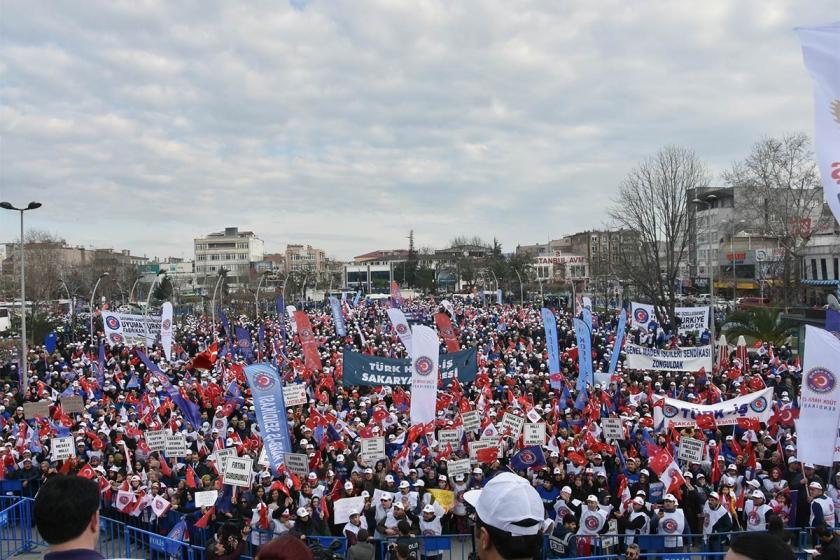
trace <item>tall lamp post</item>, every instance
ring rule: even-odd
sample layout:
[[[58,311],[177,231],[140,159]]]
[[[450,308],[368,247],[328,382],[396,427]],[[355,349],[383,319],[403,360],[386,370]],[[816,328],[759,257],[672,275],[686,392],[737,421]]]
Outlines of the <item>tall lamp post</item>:
[[[520,306],[524,305],[524,291],[521,276],[519,272],[515,267],[514,269],[513,269],[517,276],[519,281],[520,287]]]
[[[715,335],[715,302],[714,279],[714,269],[712,261],[713,248],[707,252],[707,264],[709,271],[710,287],[709,287],[711,315],[710,328],[711,341],[713,348],[716,342]],[[703,199],[695,198],[692,202],[699,205],[704,205],[707,210],[711,210],[714,202],[718,198],[715,194],[710,194]],[[712,215],[709,211],[707,229],[709,241],[712,237],[713,233],[712,228]]]
[[[266,270],[261,273],[261,277],[258,283],[257,289],[255,295],[255,319],[258,320],[259,318],[259,295],[263,281],[271,274],[271,271]]]
[[[148,292],[144,314],[144,330],[146,334],[146,344],[149,346],[150,335],[148,327],[148,315],[152,296],[155,286],[162,278],[166,272],[165,270],[159,270],[153,279]]]
[[[39,209],[43,205],[38,202],[32,201],[24,208],[17,208],[8,202],[4,201],[0,203],[0,208],[8,210],[18,211],[20,214],[20,242],[19,246],[20,254],[21,287],[21,346],[20,369],[19,373],[21,382],[21,393],[25,393],[28,387],[28,360],[26,336],[26,307],[25,284],[25,263],[24,240],[24,211]]]
[[[110,276],[109,272],[103,272],[98,278],[94,286],[91,295],[89,311],[90,309],[90,329],[91,343],[95,342],[94,321],[94,302],[96,291],[102,279],[106,277]]]
[[[224,268],[220,268],[218,272],[218,278],[216,283],[214,289],[211,301],[211,320],[213,332],[213,339],[211,343],[215,342],[216,333],[215,314],[215,305],[216,295],[218,290],[221,283],[225,277],[227,272]]]

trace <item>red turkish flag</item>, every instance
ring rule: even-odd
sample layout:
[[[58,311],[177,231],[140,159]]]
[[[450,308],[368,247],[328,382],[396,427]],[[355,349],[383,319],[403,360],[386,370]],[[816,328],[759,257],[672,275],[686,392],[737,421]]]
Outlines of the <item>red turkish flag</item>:
[[[695,417],[696,425],[702,430],[712,430],[716,429],[716,422],[713,413],[706,413],[704,414],[700,414]]]
[[[87,464],[78,471],[77,475],[90,480],[96,476],[96,473],[90,465]]]
[[[446,346],[447,352],[456,352],[460,350],[460,346],[449,316],[447,313],[435,313],[435,323]]]
[[[663,448],[658,448],[653,454],[649,454],[649,466],[659,477],[663,473],[668,466],[673,462],[673,458],[667,450]],[[648,452],[650,453],[650,447]]]
[[[497,460],[499,451],[498,447],[494,446],[483,449],[476,451],[476,457],[479,463],[490,464]]]
[[[753,418],[738,418],[737,421],[738,426],[745,430],[753,430],[755,431],[760,430],[760,420]]]
[[[318,345],[314,335],[310,321],[305,312],[301,311],[294,312],[294,319],[298,329],[298,333],[304,353],[305,363],[306,369],[310,371],[322,371],[322,365],[318,349]]]

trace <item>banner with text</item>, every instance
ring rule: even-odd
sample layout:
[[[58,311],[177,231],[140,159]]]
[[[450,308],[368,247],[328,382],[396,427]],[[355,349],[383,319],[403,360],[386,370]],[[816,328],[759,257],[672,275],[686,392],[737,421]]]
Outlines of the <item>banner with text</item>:
[[[708,372],[712,371],[713,352],[711,345],[696,347],[677,348],[673,350],[668,350],[656,348],[650,348],[627,343],[624,348],[626,357],[625,368],[634,369],[670,371],[685,371],[694,372],[704,368]]]
[[[253,364],[245,367],[245,374],[254,399],[255,412],[261,435],[268,457],[272,473],[277,473],[279,468],[284,462],[284,454],[292,450],[288,429],[286,408],[283,396],[283,387],[276,370],[265,364]]]
[[[736,425],[739,418],[752,418],[766,424],[772,415],[773,387],[761,391],[709,405],[698,404],[665,397],[663,406],[654,406],[654,424],[657,431],[671,427],[688,427],[696,425],[696,416],[703,414],[712,414],[717,426]]]
[[[110,344],[139,345],[145,346],[147,334],[150,339],[156,339],[160,333],[161,321],[161,316],[148,316],[105,311],[103,315],[104,333]]]
[[[343,351],[343,374],[342,381],[344,385],[364,385],[368,386],[389,385],[409,385],[411,378],[411,361],[407,359],[397,359],[366,355],[350,351]],[[455,377],[462,383],[475,380],[477,372],[476,350],[473,348],[439,355],[439,369],[444,388],[448,386]]]
[[[692,332],[698,332],[702,333],[707,327],[709,323],[709,306],[699,306],[697,307],[675,307],[675,314],[680,321],[679,334],[686,334]],[[637,328],[649,329],[652,323],[659,324],[653,305],[646,304],[635,302],[631,302],[632,322],[632,327]]]

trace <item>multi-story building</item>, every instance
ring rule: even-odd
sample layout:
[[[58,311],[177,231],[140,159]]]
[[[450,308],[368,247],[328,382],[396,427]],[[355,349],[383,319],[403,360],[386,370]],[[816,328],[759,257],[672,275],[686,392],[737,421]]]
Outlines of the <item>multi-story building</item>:
[[[270,268],[273,273],[277,274],[286,275],[286,257],[285,253],[272,253],[264,255],[264,261],[270,263]]]
[[[263,262],[264,244],[252,231],[241,231],[236,227],[227,227],[224,231],[212,233],[203,238],[194,238],[195,268],[195,273],[205,283],[206,278],[216,276],[221,269],[227,270],[228,285],[235,286],[240,286],[248,282],[250,276],[253,263]]]
[[[343,283],[345,287],[356,289],[362,289],[368,292],[382,291],[387,290],[393,278],[393,271],[396,264],[406,262],[410,251],[403,249],[394,250],[377,250],[354,257],[353,262],[343,265]]]
[[[319,277],[325,273],[325,250],[315,248],[310,245],[292,244],[288,244],[285,253],[285,269],[286,273],[307,272]]]

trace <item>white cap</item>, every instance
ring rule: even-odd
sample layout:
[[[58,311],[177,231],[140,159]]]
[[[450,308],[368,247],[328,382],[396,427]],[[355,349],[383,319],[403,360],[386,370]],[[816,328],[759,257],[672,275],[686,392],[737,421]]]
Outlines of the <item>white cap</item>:
[[[297,517],[301,517],[308,516],[309,512],[306,508],[302,507],[297,509]]]
[[[435,509],[433,505],[429,504],[428,504],[423,508],[422,512],[425,513],[435,513]]]
[[[563,486],[561,490],[561,493],[565,493],[570,494],[572,493],[572,491],[571,487],[567,486]]]
[[[501,473],[492,478],[482,490],[472,490],[464,493],[464,499],[475,508],[478,516],[484,523],[515,536],[534,535],[538,534],[545,518],[545,510],[541,499],[535,488],[525,479],[512,473]]]
[[[346,490],[350,491],[354,489],[354,486],[352,482],[348,481],[344,484],[345,491]]]
[[[643,498],[636,496],[638,497],[633,498],[632,502],[639,505],[643,505],[645,504],[645,500]]]
[[[647,469],[641,469],[640,471],[640,475],[643,474],[647,476],[651,475]]]
[[[404,480],[400,482],[399,487],[400,489],[404,488],[408,488],[410,487],[410,483],[406,480]]]
[[[355,516],[360,515],[360,512],[356,509],[351,509],[348,514],[348,517],[352,517]]]
[[[669,493],[664,496],[663,501],[668,501],[677,502],[677,501],[676,497],[672,494]]]
[[[821,490],[823,489],[822,485],[818,482],[817,481],[813,481],[809,484],[809,488],[817,489]]]
[[[760,482],[757,480],[753,479],[748,481],[747,482],[746,484],[753,487],[758,488],[760,487]]]
[[[764,494],[760,491],[756,490],[751,494],[751,498],[756,499],[765,499],[765,498]]]
[[[598,502],[597,496],[589,494],[586,499],[587,502],[591,501]]]
[[[720,498],[719,494],[715,491],[713,491],[709,494],[709,498],[720,499]]]

